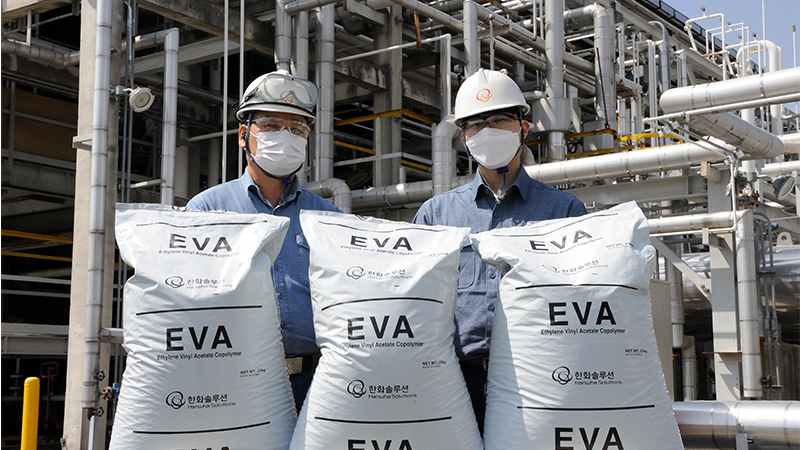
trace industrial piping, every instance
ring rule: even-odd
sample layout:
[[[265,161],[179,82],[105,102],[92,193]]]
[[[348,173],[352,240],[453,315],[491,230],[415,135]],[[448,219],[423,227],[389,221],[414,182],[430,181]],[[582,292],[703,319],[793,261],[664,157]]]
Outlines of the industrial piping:
[[[112,11],[111,1],[99,0],[96,6],[96,37],[92,133],[88,252],[85,347],[82,400],[82,408],[90,422],[89,449],[94,450],[97,444],[97,410],[99,391],[98,375],[100,368],[100,334],[102,322],[104,270],[106,203],[108,147],[111,41]]]
[[[155,39],[163,39],[165,60],[163,95],[163,103],[162,156],[161,203],[165,205],[174,205],[175,177],[175,166],[177,123],[178,70],[179,28],[173,28],[158,33]]]
[[[677,420],[683,442],[686,449],[735,449],[746,448],[754,450],[800,449],[800,402],[794,401],[709,402],[702,401],[672,403],[672,408]]]

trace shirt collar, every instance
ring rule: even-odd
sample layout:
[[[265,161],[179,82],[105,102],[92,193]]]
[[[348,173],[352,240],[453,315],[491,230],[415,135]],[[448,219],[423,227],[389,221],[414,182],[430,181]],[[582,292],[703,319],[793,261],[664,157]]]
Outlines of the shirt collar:
[[[299,182],[297,177],[295,176],[291,184],[286,188],[284,190],[281,196],[281,203],[288,203],[294,201],[301,193]],[[246,168],[241,178],[244,190],[256,193],[261,200],[266,204],[270,204],[263,196],[259,188],[253,179],[247,168]],[[272,205],[274,208],[280,205]]]
[[[521,195],[523,201],[527,201],[528,192],[532,180],[525,170],[525,166],[521,166],[517,176],[514,182],[506,191],[506,195],[507,195],[515,190]],[[491,192],[488,186],[486,186],[479,172],[476,169],[475,177],[468,185],[472,192],[472,198],[475,202],[480,191],[480,187],[483,186]]]

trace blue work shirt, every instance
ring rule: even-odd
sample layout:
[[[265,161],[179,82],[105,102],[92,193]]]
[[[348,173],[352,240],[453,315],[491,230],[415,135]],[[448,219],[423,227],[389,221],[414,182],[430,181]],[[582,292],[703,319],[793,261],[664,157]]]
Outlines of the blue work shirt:
[[[472,182],[431,198],[420,207],[413,221],[417,223],[432,225],[444,225],[470,228],[472,234],[494,229],[518,226],[549,219],[586,215],[585,205],[574,196],[530,178],[523,168],[519,172],[513,184],[499,202],[477,172]],[[455,319],[455,348],[460,360],[469,360],[488,357],[495,307],[499,294],[499,287],[502,271],[483,262],[468,243],[461,250]]]
[[[271,269],[276,299],[278,305],[285,357],[292,357],[312,355],[319,352],[315,339],[312,308],[310,298],[308,273],[309,267],[309,248],[300,225],[299,214],[301,210],[321,210],[342,212],[337,207],[328,201],[298,186],[296,179],[284,192],[278,205],[274,207],[264,198],[247,170],[239,178],[203,191],[189,201],[187,208],[203,210],[225,210],[240,213],[263,213],[290,218],[289,227],[282,248]]]

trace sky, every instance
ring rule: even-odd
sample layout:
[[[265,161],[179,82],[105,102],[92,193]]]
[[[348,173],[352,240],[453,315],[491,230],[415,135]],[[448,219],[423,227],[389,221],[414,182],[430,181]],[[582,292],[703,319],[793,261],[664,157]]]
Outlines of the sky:
[[[796,27],[797,31],[794,35],[795,42],[794,47],[800,52],[800,0],[662,0],[691,19],[704,15],[700,7],[705,7],[708,15],[720,13],[725,14],[725,21],[733,24],[742,23],[749,27],[750,34],[756,33],[758,41],[765,38],[781,47],[783,68],[791,68],[795,66],[792,25]],[[697,23],[705,29],[720,27],[719,19],[708,19]],[[730,44],[730,38],[737,38],[737,34],[729,34],[726,38]],[[762,23],[762,3],[764,12],[764,19]],[[800,65],[800,54],[796,56]],[[766,28],[761,24],[766,23]]]

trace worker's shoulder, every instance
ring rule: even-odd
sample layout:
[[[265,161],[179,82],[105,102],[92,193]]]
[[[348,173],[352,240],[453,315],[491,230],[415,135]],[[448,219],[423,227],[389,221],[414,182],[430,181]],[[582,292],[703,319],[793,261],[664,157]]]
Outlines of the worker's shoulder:
[[[299,189],[298,204],[303,209],[308,209],[341,212],[341,209],[328,200],[308,190],[301,187]]]
[[[187,203],[186,207],[190,209],[210,210],[223,209],[227,209],[236,195],[241,195],[239,186],[241,182],[239,178],[222,184],[213,186],[197,194]]]

